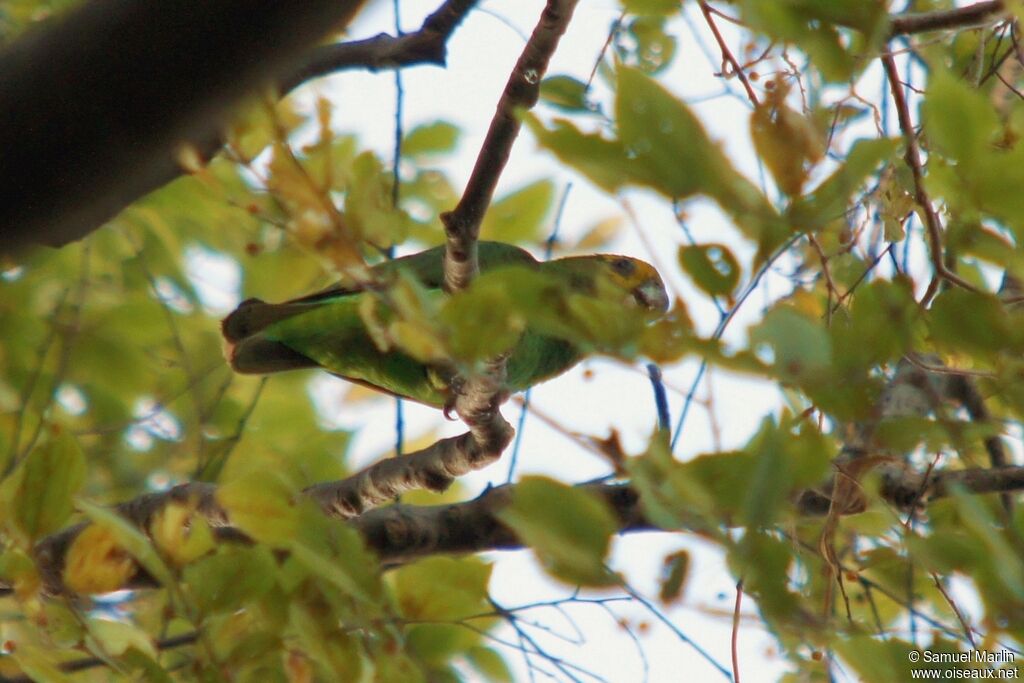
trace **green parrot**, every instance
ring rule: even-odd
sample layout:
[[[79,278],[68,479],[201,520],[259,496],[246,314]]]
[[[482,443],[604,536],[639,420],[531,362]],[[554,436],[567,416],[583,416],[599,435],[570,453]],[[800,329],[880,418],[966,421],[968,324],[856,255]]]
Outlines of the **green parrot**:
[[[252,298],[244,301],[221,323],[230,367],[242,374],[265,374],[301,368],[321,368],[341,378],[384,392],[435,407],[449,408],[458,389],[453,385],[458,374],[452,363],[424,363],[398,349],[382,350],[374,341],[360,313],[361,303],[369,294],[360,287],[342,284],[276,305]],[[634,258],[611,255],[592,255],[537,262],[528,252],[508,244],[483,241],[477,246],[481,273],[503,266],[517,266],[543,273],[570,291],[586,294],[595,290],[598,277],[624,293],[623,306],[639,306],[644,312],[661,313],[668,308],[668,298],[661,279],[652,266]],[[565,372],[581,360],[585,352],[568,340],[537,332],[527,327],[509,353],[506,368],[506,389],[511,392],[520,391]],[[426,288],[440,293],[443,280],[443,246],[375,265],[371,270],[372,282],[387,282],[400,272],[415,278]]]

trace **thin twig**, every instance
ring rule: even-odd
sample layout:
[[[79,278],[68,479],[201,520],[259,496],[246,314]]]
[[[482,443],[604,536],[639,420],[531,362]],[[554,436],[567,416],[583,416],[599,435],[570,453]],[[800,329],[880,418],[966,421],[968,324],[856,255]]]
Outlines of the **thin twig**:
[[[931,572],[932,578],[937,589],[941,594],[955,614],[963,629],[965,636],[970,643],[972,648],[978,648],[974,638],[973,631],[956,603],[948,593],[943,584],[940,578],[935,572]]]
[[[738,648],[738,639],[743,589],[743,582],[742,579],[736,583],[736,595],[732,623],[731,650],[733,677],[734,683],[740,683],[740,678]]]
[[[746,92],[748,98],[755,108],[759,105],[759,100],[742,67],[736,59],[721,34],[713,18],[711,9],[704,0],[699,0],[699,5],[704,17],[718,44],[721,51],[723,64],[727,63],[731,66],[733,71],[740,80]],[[728,77],[728,73],[723,67],[722,75]]]
[[[986,24],[1002,16],[1005,10],[1003,0],[989,0],[960,8],[923,13],[911,13],[892,16],[890,20],[890,35],[895,36],[939,30],[961,29]]]
[[[907,101],[903,91],[903,85],[894,58],[891,54],[883,54],[881,58],[886,72],[900,126],[906,145],[905,159],[912,172],[915,190],[915,199],[924,214],[924,220],[929,240],[930,254],[936,279],[942,279],[971,291],[978,292],[977,288],[947,268],[943,260],[944,256],[941,222],[925,188],[923,171],[919,148]],[[937,285],[934,280],[929,291],[934,291]]]

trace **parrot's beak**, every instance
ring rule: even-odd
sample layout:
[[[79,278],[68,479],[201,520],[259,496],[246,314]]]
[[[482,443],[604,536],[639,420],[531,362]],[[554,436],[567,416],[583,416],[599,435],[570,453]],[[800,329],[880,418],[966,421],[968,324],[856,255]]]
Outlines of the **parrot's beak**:
[[[661,281],[657,278],[652,278],[645,281],[635,289],[633,291],[633,295],[636,301],[646,309],[663,313],[668,311],[669,305],[669,298]]]

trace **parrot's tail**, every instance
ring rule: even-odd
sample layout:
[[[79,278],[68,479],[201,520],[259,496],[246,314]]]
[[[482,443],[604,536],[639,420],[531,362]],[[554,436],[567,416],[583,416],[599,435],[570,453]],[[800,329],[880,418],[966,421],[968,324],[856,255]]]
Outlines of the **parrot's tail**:
[[[251,298],[244,301],[230,314],[221,323],[223,337],[231,345],[259,333],[272,324],[310,310],[309,304],[286,303],[276,304],[269,304],[257,298]]]
[[[243,374],[268,374],[290,370],[319,367],[315,361],[279,342],[268,340],[258,334],[235,343],[228,342],[225,351],[226,358],[234,371]]]
[[[222,333],[226,343],[225,355],[232,368],[237,372],[245,374],[265,374],[294,369],[317,367],[317,362],[277,341],[266,339],[262,333],[269,325],[310,310],[310,305],[289,303],[269,304],[258,299],[252,298],[244,301],[222,321]]]

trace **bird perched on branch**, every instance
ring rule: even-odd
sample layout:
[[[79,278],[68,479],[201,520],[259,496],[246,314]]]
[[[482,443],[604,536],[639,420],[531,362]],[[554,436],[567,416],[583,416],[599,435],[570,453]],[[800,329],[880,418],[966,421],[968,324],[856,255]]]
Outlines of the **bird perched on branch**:
[[[387,287],[402,278],[414,278],[427,298],[443,303],[443,246],[383,263],[371,268],[369,281],[381,286],[339,285],[277,305],[248,298],[221,323],[228,361],[236,373],[265,374],[295,369],[319,367],[339,377],[388,393],[436,407],[449,407],[457,390],[453,385],[460,373],[459,364],[442,359],[426,359],[382,339],[367,323],[367,306],[386,298]],[[542,287],[532,287],[536,308],[544,311],[548,324],[523,315],[522,329],[513,328],[512,344],[507,350],[506,389],[514,393],[567,371],[594,347],[573,333],[573,311],[587,311],[590,328],[614,327],[619,318],[650,318],[667,310],[668,297],[656,269],[641,260],[617,255],[590,255],[539,262],[519,247],[495,242],[479,242],[478,253],[482,278],[512,269]],[[477,305],[482,318],[491,316],[490,307]],[[605,308],[586,305],[600,299]],[[577,305],[563,311],[571,298]],[[488,325],[475,319],[468,324]],[[510,289],[497,282],[499,290]]]

